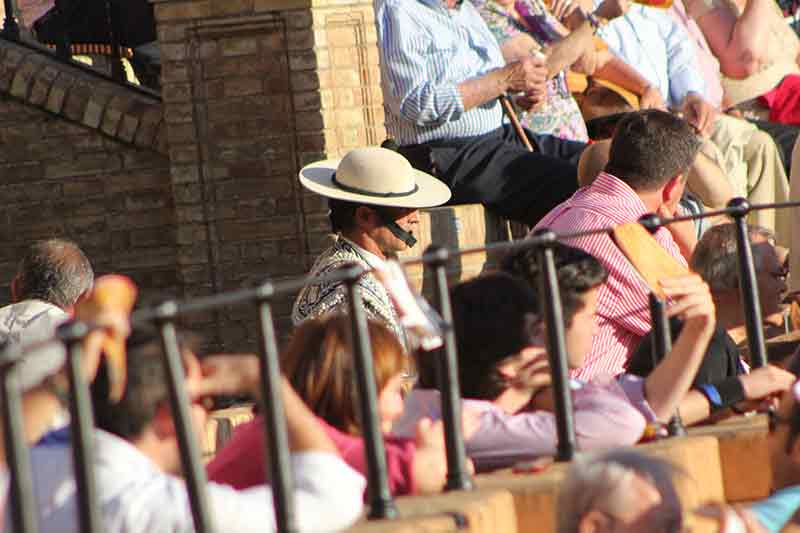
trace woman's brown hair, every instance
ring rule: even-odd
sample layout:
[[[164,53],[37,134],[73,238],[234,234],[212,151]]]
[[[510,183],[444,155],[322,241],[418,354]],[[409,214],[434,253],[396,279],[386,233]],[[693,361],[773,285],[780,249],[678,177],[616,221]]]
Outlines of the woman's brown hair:
[[[352,434],[360,434],[360,425],[358,415],[358,398],[354,362],[349,340],[351,326],[348,318],[342,315],[331,315],[327,317],[306,321],[297,327],[282,357],[282,369],[293,387],[314,413],[339,430]],[[369,320],[368,327],[373,355],[376,388],[379,393],[391,379],[403,370],[405,362],[404,350],[394,333],[381,323]]]

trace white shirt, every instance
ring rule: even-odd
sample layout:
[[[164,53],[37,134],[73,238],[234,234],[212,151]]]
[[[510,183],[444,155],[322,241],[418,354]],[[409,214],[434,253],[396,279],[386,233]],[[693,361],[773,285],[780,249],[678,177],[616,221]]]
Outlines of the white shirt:
[[[69,318],[68,314],[58,307],[40,300],[25,300],[0,308],[0,346],[7,342],[13,345],[31,345],[52,338],[57,327]],[[54,344],[32,351],[26,355],[18,370],[18,374],[21,386],[26,389],[39,384],[42,380],[59,371],[63,365],[65,358],[65,351],[62,345]]]
[[[157,465],[128,442],[104,431],[97,430],[95,441],[95,464],[104,533],[173,533],[194,531],[189,499],[183,480],[162,472]],[[291,455],[297,521],[301,532],[330,532],[346,528],[361,516],[365,479],[334,454],[315,452],[304,452]],[[32,450],[33,479],[39,513],[39,532],[44,533],[79,533],[78,512],[70,446],[67,442],[35,446]],[[213,526],[218,533],[270,532],[276,529],[270,486],[261,486],[241,491],[220,484],[208,483],[207,488]],[[12,531],[7,518],[5,531]]]

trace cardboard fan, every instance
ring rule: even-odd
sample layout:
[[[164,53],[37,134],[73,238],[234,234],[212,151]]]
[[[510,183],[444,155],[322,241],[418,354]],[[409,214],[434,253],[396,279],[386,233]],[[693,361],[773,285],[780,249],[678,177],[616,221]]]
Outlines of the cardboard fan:
[[[111,311],[129,315],[134,305],[138,292],[136,286],[128,277],[120,275],[106,275],[97,279],[89,296],[75,307],[75,317],[90,323],[99,313]],[[126,349],[125,344],[126,340],[124,336],[117,335],[107,335],[102,345],[102,349],[107,359],[107,364],[110,386],[109,397],[115,403],[123,397],[127,379]]]
[[[617,226],[612,232],[610,236],[648,286],[662,300],[665,296],[659,284],[659,280],[688,275],[689,270],[666,251],[650,233],[640,223],[628,223]]]

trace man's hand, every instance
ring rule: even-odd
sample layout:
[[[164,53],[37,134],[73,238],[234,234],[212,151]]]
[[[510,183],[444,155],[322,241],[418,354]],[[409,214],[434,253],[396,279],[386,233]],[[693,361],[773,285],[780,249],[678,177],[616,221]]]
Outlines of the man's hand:
[[[715,108],[697,93],[688,93],[684,99],[681,109],[685,120],[696,129],[699,134],[707,137],[711,135],[717,115]]]
[[[647,85],[640,96],[640,109],[655,109],[666,110],[666,105],[659,90],[651,85]]]
[[[259,363],[257,357],[253,354],[215,354],[203,358],[200,363],[201,379],[191,385],[190,394],[195,398],[229,395],[251,394],[255,396],[259,395]]]
[[[680,317],[684,322],[684,331],[708,331],[713,330],[716,318],[715,308],[708,285],[696,274],[660,280],[660,284],[664,294],[674,302],[667,310],[668,317]]]
[[[415,440],[416,448],[414,455],[412,468],[413,468],[417,492],[423,494],[440,492],[446,480],[447,472],[447,463],[443,424],[442,420],[434,422],[427,418],[423,418],[417,423]],[[471,428],[464,427],[464,438],[467,439],[473,435],[477,428],[474,424]],[[474,467],[471,461],[467,459],[466,467],[470,473],[474,473]]]
[[[506,90],[503,92],[520,92],[529,95],[542,95],[546,94],[547,69],[546,64],[546,58],[543,55],[539,56],[523,57],[521,60],[510,63],[502,68]]]
[[[780,395],[784,391],[788,390],[796,380],[795,376],[791,373],[776,366],[769,364],[769,365],[755,369],[748,374],[742,375],[739,378],[742,384],[744,391],[746,400],[760,400]]]
[[[604,0],[600,6],[595,10],[594,14],[598,17],[611,20],[624,15],[628,10],[630,6],[628,0]]]
[[[562,22],[571,16],[579,7],[577,3],[572,0],[553,0],[549,9],[552,15],[560,21]]]
[[[697,238],[695,226],[693,221],[689,220],[670,224],[666,226],[687,262],[689,261],[697,243]],[[681,214],[678,210],[676,205],[672,206],[664,204],[657,210],[657,214],[663,219],[667,219],[672,218]]]

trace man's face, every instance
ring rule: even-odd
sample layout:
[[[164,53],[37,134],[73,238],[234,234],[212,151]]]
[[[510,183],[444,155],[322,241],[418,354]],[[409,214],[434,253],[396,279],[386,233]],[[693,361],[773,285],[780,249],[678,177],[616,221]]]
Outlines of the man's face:
[[[592,346],[593,338],[597,331],[596,315],[599,287],[596,287],[583,294],[581,297],[583,304],[582,308],[575,314],[565,333],[566,339],[566,346],[568,354],[568,360],[570,368],[579,368],[583,365],[585,357],[590,351]]]
[[[380,220],[376,212],[375,215],[375,226],[368,231],[369,235],[376,243],[383,252],[393,254],[406,250],[408,247],[406,243],[394,235]],[[382,208],[384,213],[392,220],[394,220],[403,230],[414,233],[419,225],[419,210],[414,208]]]
[[[786,280],[786,271],[779,259],[775,247],[764,239],[755,239],[752,246],[755,263],[757,267],[757,277],[762,315],[767,316],[778,312],[783,294],[787,291]]]

